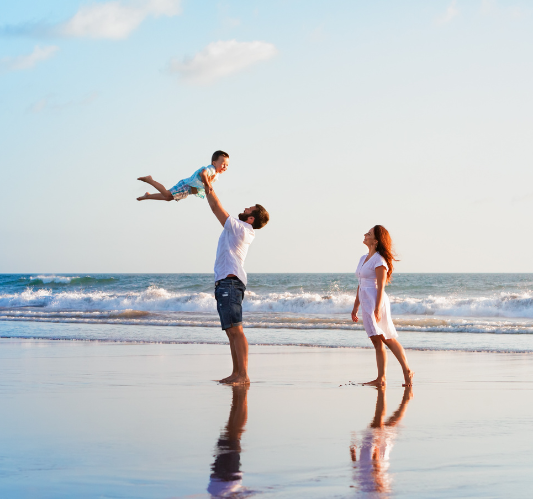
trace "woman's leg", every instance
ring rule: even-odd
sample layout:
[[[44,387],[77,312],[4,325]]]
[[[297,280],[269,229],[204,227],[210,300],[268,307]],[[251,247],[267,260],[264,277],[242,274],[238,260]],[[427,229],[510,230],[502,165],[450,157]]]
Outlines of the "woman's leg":
[[[372,342],[375,349],[378,374],[377,378],[375,380],[362,384],[366,385],[379,386],[385,386],[386,382],[386,372],[387,356],[385,347],[382,339],[382,335],[369,336]]]
[[[410,370],[404,350],[402,346],[397,339],[387,339],[383,338],[383,341],[388,347],[397,359],[401,365],[404,376],[405,382],[402,386],[412,386],[412,380],[414,376],[414,372]]]
[[[153,180],[151,176],[145,176],[143,177],[139,177],[138,180],[145,182],[151,185],[158,190],[161,194],[165,196],[165,198],[164,199],[169,201],[173,199],[173,195],[160,183],[154,180]]]

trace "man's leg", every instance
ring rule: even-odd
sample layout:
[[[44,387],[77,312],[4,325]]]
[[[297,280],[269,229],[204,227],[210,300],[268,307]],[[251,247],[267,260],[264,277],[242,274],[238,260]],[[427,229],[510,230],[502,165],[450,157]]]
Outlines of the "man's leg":
[[[250,381],[247,373],[248,363],[248,343],[244,333],[242,324],[234,326],[226,330],[226,332],[230,340],[230,349],[233,344],[232,353],[232,357],[234,360],[234,369],[237,368],[237,375],[234,379],[231,375],[231,380],[225,382],[229,384],[249,384]]]
[[[233,369],[231,375],[223,379],[219,380],[219,382],[224,383],[232,383],[233,379],[237,378],[239,370],[238,368],[238,364],[233,337],[229,333],[227,329],[226,332],[230,343],[230,347],[233,365]]]

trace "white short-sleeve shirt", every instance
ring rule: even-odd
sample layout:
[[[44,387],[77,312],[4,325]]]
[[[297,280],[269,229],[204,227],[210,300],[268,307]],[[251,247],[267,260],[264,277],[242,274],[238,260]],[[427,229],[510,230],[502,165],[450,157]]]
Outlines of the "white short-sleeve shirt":
[[[246,286],[247,282],[247,275],[244,269],[244,263],[249,247],[255,236],[252,225],[237,219],[233,217],[229,216],[225,222],[223,231],[219,239],[214,269],[215,277],[215,281],[221,280],[231,274],[236,275]]]

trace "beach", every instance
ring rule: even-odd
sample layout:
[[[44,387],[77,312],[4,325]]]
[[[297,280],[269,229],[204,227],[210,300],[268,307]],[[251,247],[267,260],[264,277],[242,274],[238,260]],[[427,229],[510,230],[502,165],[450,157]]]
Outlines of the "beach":
[[[533,4],[525,1],[357,2],[277,2],[153,0],[29,0],[2,3],[0,70],[3,193],[0,197],[0,466],[0,499],[103,499],[328,498],[395,499],[531,498],[533,485],[533,265],[522,249],[532,246],[533,175],[532,116]]]
[[[531,468],[533,364],[529,353],[506,353],[408,350],[409,360],[416,374],[413,392],[406,397],[398,364],[390,358],[388,385],[382,393],[374,388],[349,384],[367,380],[376,372],[372,349],[258,345],[250,347],[250,388],[238,390],[212,381],[230,373],[231,363],[227,345],[55,340],[4,338],[0,340],[0,384],[2,396],[0,439],[0,493],[2,497],[82,498],[97,497],[160,498],[225,496],[327,497],[528,497],[532,486]],[[51,327],[92,327],[80,325],[47,325]],[[378,450],[369,462],[371,446]],[[376,424],[377,412],[381,412],[381,424]],[[12,325],[3,321],[2,330]]]

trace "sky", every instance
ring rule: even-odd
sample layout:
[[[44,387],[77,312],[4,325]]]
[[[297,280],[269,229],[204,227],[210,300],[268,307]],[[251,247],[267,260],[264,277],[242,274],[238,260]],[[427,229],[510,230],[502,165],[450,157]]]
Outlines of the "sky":
[[[21,0],[0,3],[0,160],[2,179],[0,234],[0,273],[212,272],[220,226],[204,200],[192,197],[180,202],[136,201],[147,189],[136,177],[150,174],[168,188],[208,163],[217,148],[230,153],[229,169],[213,185],[224,207],[234,216],[258,202],[270,212],[271,222],[257,233],[246,260],[247,272],[353,272],[366,247],[362,245],[363,234],[376,223],[389,229],[398,254],[398,272],[533,272],[533,260],[527,256],[533,244],[533,99],[533,4],[524,0],[412,0],[408,2],[347,0],[258,0],[234,1],[150,0],[92,1],[66,0]]]

